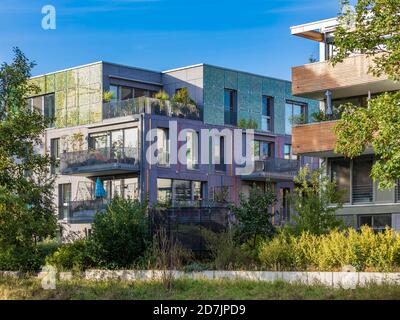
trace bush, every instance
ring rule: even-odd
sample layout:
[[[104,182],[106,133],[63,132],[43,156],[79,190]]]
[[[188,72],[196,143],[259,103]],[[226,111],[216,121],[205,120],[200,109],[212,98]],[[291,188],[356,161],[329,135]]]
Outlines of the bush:
[[[260,245],[259,250],[259,258],[264,267],[275,270],[304,270],[337,271],[346,266],[351,265],[358,271],[369,271],[388,272],[397,270],[400,266],[400,236],[391,229],[387,229],[382,232],[375,232],[370,228],[364,225],[359,233],[353,229],[343,230],[345,231],[334,230],[324,235],[313,235],[307,232],[303,232],[300,236],[296,236],[282,233],[273,239]]]
[[[46,257],[46,264],[49,264],[57,268],[58,271],[81,271],[85,269],[91,265],[91,261],[88,256],[87,247],[87,241],[82,239],[73,242],[61,245],[53,254]]]
[[[51,255],[58,248],[59,244],[54,241],[39,242],[36,246],[31,246],[23,247],[17,246],[0,249],[0,270],[13,271],[21,271],[28,272],[39,271],[45,263],[46,256]]]
[[[246,244],[239,246],[234,240],[234,235],[232,231],[222,232],[218,234],[203,228],[202,233],[206,241],[206,246],[210,252],[213,259],[212,263],[214,268],[220,270],[248,269],[254,266],[256,262],[249,246]]]
[[[89,254],[94,263],[99,267],[112,268],[130,267],[138,261],[143,256],[146,249],[150,242],[149,239],[148,225],[146,213],[146,208],[137,201],[114,198],[112,202],[107,206],[106,212],[96,213],[92,228],[92,234],[89,240],[88,247]]]

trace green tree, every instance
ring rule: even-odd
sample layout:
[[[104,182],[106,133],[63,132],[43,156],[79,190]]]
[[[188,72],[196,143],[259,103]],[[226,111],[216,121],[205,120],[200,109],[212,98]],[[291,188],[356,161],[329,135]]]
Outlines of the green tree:
[[[28,106],[26,101],[27,97],[38,93],[38,88],[29,82],[30,72],[35,63],[29,61],[19,49],[15,47],[13,60],[11,64],[3,63],[0,68],[0,250],[14,259],[9,268],[20,269],[28,269],[33,267],[32,262],[37,251],[36,244],[38,240],[54,235],[56,230],[56,218],[54,214],[53,197],[54,178],[50,174],[50,165],[54,163],[50,156],[40,154],[37,150],[41,142],[42,134],[52,119],[47,119],[35,109]]]
[[[293,217],[293,225],[289,227],[296,233],[301,234],[304,230],[317,235],[328,233],[331,230],[342,226],[342,221],[337,219],[336,212],[342,207],[343,203],[341,195],[337,190],[335,181],[331,181],[329,177],[323,174],[323,168],[318,169],[311,172],[307,165],[300,169],[298,176],[293,179],[296,185],[294,194],[291,200],[295,214]]]
[[[258,238],[267,239],[272,237],[275,233],[275,228],[272,222],[272,217],[271,208],[276,201],[275,193],[269,188],[265,191],[253,185],[250,190],[248,198],[241,194],[240,197],[240,202],[239,206],[232,206],[230,207],[234,214],[237,221],[235,228],[235,240],[240,243],[251,241],[254,248]]]
[[[92,233],[89,242],[89,247],[88,249],[90,256],[94,263],[102,267],[114,268],[121,267],[130,267],[142,257],[149,243],[149,238],[148,225],[145,206],[140,204],[137,200],[127,200],[119,198],[114,198],[107,208],[105,212],[98,212],[95,217],[92,227]]]
[[[353,11],[349,9],[349,1],[342,0],[343,9],[339,19],[339,25],[335,31],[335,40],[336,54],[332,60],[334,65],[341,62],[347,57],[355,52],[364,54],[372,60],[368,72],[376,76],[384,76],[395,81],[400,81],[400,2],[396,0],[358,0]],[[372,146],[378,159],[374,164],[370,176],[375,180],[379,180],[379,188],[393,188],[400,175],[400,149],[399,145],[400,113],[400,93],[385,93],[369,100],[367,109],[358,108],[350,104],[343,105],[343,113],[335,128],[335,133],[337,137],[335,152],[339,153],[351,158],[361,155],[368,147]]]

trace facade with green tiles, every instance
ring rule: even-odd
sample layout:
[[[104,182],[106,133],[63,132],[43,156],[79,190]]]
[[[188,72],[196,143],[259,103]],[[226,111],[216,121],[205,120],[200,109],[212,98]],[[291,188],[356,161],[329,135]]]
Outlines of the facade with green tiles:
[[[289,109],[285,107],[287,102],[297,102],[307,105],[306,116],[311,120],[313,112],[319,111],[319,105],[317,101],[292,96],[291,91],[291,82],[243,72],[226,69],[209,65],[204,65],[204,122],[217,125],[224,125],[224,111],[225,101],[224,90],[227,89],[235,90],[237,95],[237,122],[241,119],[252,119],[256,121],[258,129],[262,129],[262,116],[263,96],[273,98],[273,119],[272,132],[276,134],[286,134],[285,125],[291,125],[287,123],[291,115],[286,114]]]
[[[102,79],[102,62],[93,64],[53,73],[42,76],[32,78],[32,83],[36,85],[40,90],[37,95],[54,94],[55,98],[55,128],[69,127],[98,122],[102,120],[102,98],[103,94]]]

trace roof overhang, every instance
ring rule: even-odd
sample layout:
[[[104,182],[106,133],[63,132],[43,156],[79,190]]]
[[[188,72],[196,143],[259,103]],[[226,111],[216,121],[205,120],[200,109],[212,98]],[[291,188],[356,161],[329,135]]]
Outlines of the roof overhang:
[[[324,42],[325,38],[325,33],[321,31],[331,28],[334,28],[338,23],[337,18],[333,18],[310,23],[305,24],[291,27],[291,34],[297,36],[309,39],[315,41],[320,42]]]

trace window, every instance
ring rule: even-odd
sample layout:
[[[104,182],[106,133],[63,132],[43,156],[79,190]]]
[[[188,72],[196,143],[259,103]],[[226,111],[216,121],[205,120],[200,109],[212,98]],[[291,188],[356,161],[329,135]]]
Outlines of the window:
[[[192,199],[192,193],[191,182],[186,180],[173,180],[173,186],[174,194],[175,198],[172,200],[177,201],[191,201]]]
[[[359,227],[366,225],[374,229],[375,230],[384,230],[387,226],[390,227],[392,226],[391,219],[391,215],[389,214],[382,214],[378,215],[360,215],[359,218]]]
[[[292,133],[292,124],[295,123],[302,123],[305,121],[306,117],[306,106],[307,105],[294,102],[286,102],[285,107],[285,133],[289,135],[293,134]]]
[[[51,173],[53,174],[57,174],[61,171],[59,169],[60,151],[60,139],[58,138],[54,138],[56,139],[51,139],[50,146],[50,154],[53,160],[57,161],[57,164],[51,166]]]
[[[214,144],[215,170],[218,171],[226,171],[225,158],[225,138],[221,136],[219,139],[216,139],[216,143]]]
[[[108,148],[119,149],[119,150],[123,149],[127,152],[136,152],[138,144],[138,128],[129,128],[127,129],[110,131],[95,133],[89,135],[89,149],[99,150]]]
[[[229,125],[233,125],[236,126],[237,124],[237,91],[235,90],[229,89],[225,89],[224,94],[224,123]]]
[[[273,101],[274,103],[273,97],[266,96],[262,96],[262,112],[261,125],[261,129],[264,131],[273,131]]]
[[[285,144],[284,147],[284,159],[291,160],[297,160],[297,155],[294,155],[292,152],[292,145],[290,144]]]
[[[171,179],[157,178],[157,200],[161,202],[168,202],[179,203],[184,204],[185,202],[196,201],[202,200],[202,192],[203,182],[199,181],[181,180]]]
[[[373,183],[372,179],[370,175],[371,169],[373,162],[371,157],[361,157],[353,160],[352,185],[352,199],[354,203],[367,202],[372,202],[373,198]]]
[[[288,188],[280,188],[280,198],[281,216],[281,220],[285,222],[289,222],[290,220],[290,189]]]
[[[198,147],[199,149],[198,140],[198,136],[196,132],[192,131],[188,131],[187,133],[186,146],[186,156],[187,168],[190,169],[198,169],[199,167],[198,162],[199,152]]]
[[[331,176],[332,182],[335,178],[336,182],[336,189],[340,192],[343,202],[348,203],[350,202],[350,161],[343,159],[335,159],[331,161]]]
[[[158,178],[157,181],[157,200],[161,202],[168,202],[172,200],[172,180],[170,179],[164,179]]]
[[[138,178],[134,178],[116,179],[109,178],[107,179],[102,179],[103,186],[106,191],[106,195],[107,199],[111,199],[115,197],[119,197],[125,199],[138,199]]]
[[[169,130],[165,128],[157,128],[157,165],[162,166],[169,166]]]
[[[263,160],[267,158],[271,157],[272,151],[272,144],[271,142],[256,140],[254,140],[253,143],[253,152],[254,160]]]
[[[44,95],[43,115],[49,119],[51,119],[51,124],[50,122],[49,127],[54,127],[55,109],[55,96],[54,94]]]
[[[112,100],[110,101],[116,101],[120,100],[119,91],[119,87],[115,85],[110,85],[110,90],[109,90],[112,94]]]
[[[59,218],[62,219],[68,219],[69,217],[69,204],[71,200],[71,185],[72,184],[69,183],[65,184],[59,184],[58,187],[58,200],[59,206],[58,204],[59,214]]]
[[[133,97],[134,88],[130,87],[121,86],[121,96],[120,100],[125,100],[132,99]]]
[[[48,118],[52,120],[49,124],[49,127],[54,127],[55,107],[55,95],[53,94],[46,94],[48,95],[39,96],[31,98],[28,99],[28,104],[32,109],[36,109],[38,111],[43,115]]]

